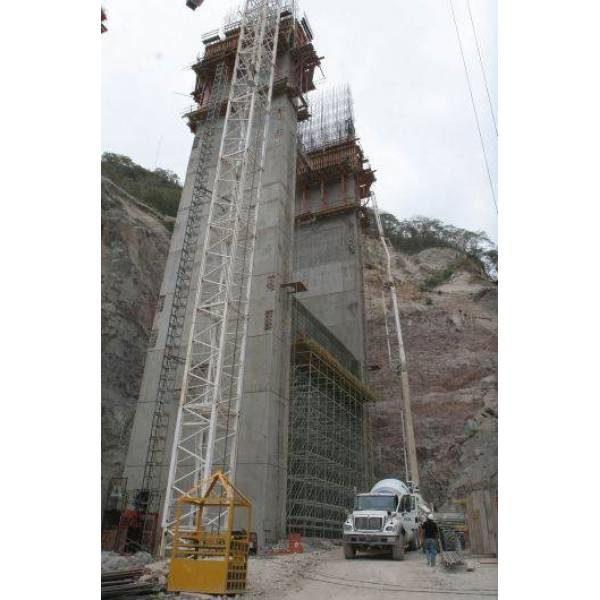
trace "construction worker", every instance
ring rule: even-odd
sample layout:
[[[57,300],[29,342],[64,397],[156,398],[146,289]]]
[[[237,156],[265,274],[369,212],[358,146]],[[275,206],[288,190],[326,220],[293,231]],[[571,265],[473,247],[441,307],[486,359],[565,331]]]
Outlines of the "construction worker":
[[[435,565],[438,548],[438,543],[439,529],[433,518],[433,514],[429,513],[426,519],[421,526],[421,536],[427,559],[427,565],[434,567]]]

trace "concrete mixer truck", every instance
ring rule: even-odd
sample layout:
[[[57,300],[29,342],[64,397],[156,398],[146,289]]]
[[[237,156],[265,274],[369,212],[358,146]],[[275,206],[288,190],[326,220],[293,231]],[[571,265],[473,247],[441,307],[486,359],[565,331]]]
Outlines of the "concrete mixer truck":
[[[395,479],[384,479],[375,484],[370,492],[357,494],[354,499],[354,509],[343,525],[343,546],[345,559],[355,558],[357,551],[389,550],[394,560],[403,560],[405,549],[417,549],[421,545],[419,531],[422,520],[431,511],[421,496],[417,487]]]

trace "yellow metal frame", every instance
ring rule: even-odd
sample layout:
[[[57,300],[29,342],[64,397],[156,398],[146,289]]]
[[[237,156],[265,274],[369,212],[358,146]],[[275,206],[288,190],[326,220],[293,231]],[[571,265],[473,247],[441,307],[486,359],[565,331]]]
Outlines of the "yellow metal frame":
[[[229,480],[225,474],[219,471],[210,478],[208,488],[203,496],[197,495],[203,484],[200,484],[178,499],[176,506],[176,520],[167,590],[202,593],[224,594],[244,592],[246,588],[248,558],[250,542],[251,518],[251,503]],[[203,517],[206,508],[217,508],[226,514],[226,525],[216,532],[204,530]],[[180,530],[183,511],[187,505],[195,508],[193,529]],[[238,510],[244,511],[246,515],[246,527],[240,531],[234,531],[235,517]]]

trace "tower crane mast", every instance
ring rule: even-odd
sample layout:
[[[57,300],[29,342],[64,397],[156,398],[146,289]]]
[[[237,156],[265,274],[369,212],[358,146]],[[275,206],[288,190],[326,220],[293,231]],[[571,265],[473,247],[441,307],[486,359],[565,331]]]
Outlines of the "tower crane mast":
[[[180,532],[193,525],[194,508],[175,519],[175,503],[179,497],[211,476],[216,469],[224,472],[231,480],[235,479],[238,421],[243,390],[243,380],[255,236],[267,142],[282,0],[245,0],[241,16],[237,49],[209,209],[188,339],[179,406],[170,463],[166,497],[162,513],[162,551],[168,547],[176,524]]]

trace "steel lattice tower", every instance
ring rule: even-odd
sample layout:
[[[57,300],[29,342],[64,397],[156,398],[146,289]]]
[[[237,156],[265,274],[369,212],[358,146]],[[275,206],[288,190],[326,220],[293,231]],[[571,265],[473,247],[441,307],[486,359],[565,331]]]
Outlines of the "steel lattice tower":
[[[143,476],[141,508],[144,515],[141,547],[147,549],[153,548],[156,525],[153,516],[159,511],[161,495],[160,480],[162,463],[164,459],[168,424],[167,406],[173,401],[185,356],[181,348],[186,315],[191,288],[194,259],[199,239],[202,207],[210,197],[207,166],[214,148],[214,138],[227,79],[227,67],[221,63],[216,69],[211,96],[207,112],[205,132],[198,150],[198,158],[188,219],[186,225],[176,278],[166,337],[165,350],[161,364],[156,401],[152,418],[150,435]]]
[[[186,351],[182,386],[163,517],[163,532],[167,544],[173,527],[174,503],[178,497],[209,476],[217,467],[233,478],[235,471],[236,443],[244,367],[244,360],[255,234],[271,102],[281,8],[281,0],[246,0],[242,16],[237,50],[207,223],[188,345]],[[184,527],[190,514],[183,514],[179,528]]]

